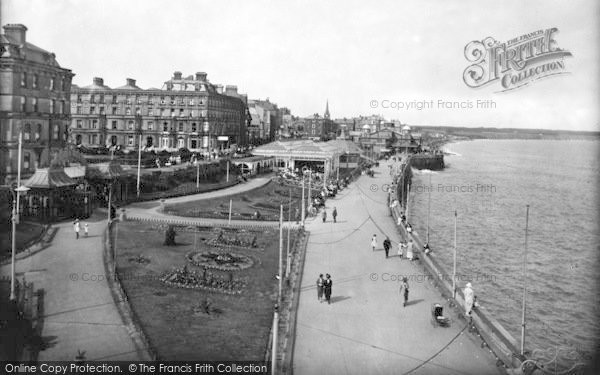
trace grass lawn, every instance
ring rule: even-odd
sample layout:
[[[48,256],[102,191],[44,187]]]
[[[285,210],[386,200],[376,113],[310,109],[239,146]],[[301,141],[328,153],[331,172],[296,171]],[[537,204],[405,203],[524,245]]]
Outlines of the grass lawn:
[[[227,218],[229,209],[229,201],[232,200],[232,219],[250,219],[257,210],[261,215],[260,220],[266,220],[275,221],[279,220],[280,204],[283,204],[284,214],[284,219],[287,220],[288,216],[288,207],[290,192],[290,187],[280,185],[276,182],[272,181],[263,186],[247,192],[232,195],[208,200],[204,200],[166,205],[165,212],[174,215],[192,217]],[[302,191],[301,187],[293,187],[291,190],[292,201],[291,206],[291,218],[294,219],[296,208],[300,209],[300,202]],[[316,191],[312,190],[314,196]],[[305,194],[309,194],[306,189]]]
[[[130,303],[152,345],[162,360],[263,360],[268,343],[278,282],[274,277],[278,269],[278,231],[271,229],[260,231],[246,231],[237,235],[225,233],[226,238],[257,238],[257,248],[241,247],[220,248],[207,243],[216,240],[219,231],[209,228],[201,228],[195,233],[192,228],[177,227],[176,246],[163,246],[166,226],[134,222],[122,222],[118,230],[118,271]],[[248,281],[241,294],[231,295],[198,289],[187,289],[167,285],[159,279],[174,268],[182,268],[185,264],[191,272],[203,270],[188,262],[186,256],[189,252],[207,250],[233,253],[250,257],[255,263],[249,268],[231,272],[234,278],[243,278]],[[206,314],[200,306],[208,298],[211,303],[211,313]],[[229,277],[230,272],[212,269],[208,271],[218,276]]]
[[[22,251],[27,244],[32,240],[39,237],[43,233],[44,226],[40,224],[21,221],[17,226],[17,235],[16,240],[17,252]],[[3,226],[0,230],[0,250],[1,252],[0,259],[10,256],[12,247],[12,227],[9,222],[9,225]]]

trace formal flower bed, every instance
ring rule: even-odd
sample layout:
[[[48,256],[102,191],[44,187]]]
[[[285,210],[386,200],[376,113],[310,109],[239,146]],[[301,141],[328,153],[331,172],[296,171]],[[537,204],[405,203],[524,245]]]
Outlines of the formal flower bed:
[[[216,276],[205,269],[200,272],[188,270],[187,265],[182,268],[177,268],[163,276],[162,282],[170,286],[192,289],[200,289],[208,291],[229,294],[233,295],[240,294],[247,284],[246,279],[234,279],[231,273],[228,278]]]
[[[201,252],[194,251],[187,254],[188,261],[194,265],[199,267],[210,268],[225,271],[236,271],[248,268],[252,266],[254,262],[251,258],[243,255],[227,252],[219,252],[215,251]]]

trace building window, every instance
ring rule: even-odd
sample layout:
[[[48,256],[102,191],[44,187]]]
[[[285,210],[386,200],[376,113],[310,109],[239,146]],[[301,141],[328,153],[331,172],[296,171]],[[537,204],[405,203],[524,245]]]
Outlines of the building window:
[[[184,126],[183,122],[180,122],[179,125],[178,130],[179,132],[183,132],[184,130]]]
[[[149,130],[153,130],[153,122],[151,121],[150,120],[147,124],[148,131]]]
[[[98,127],[98,120],[92,120],[92,129],[97,129]]]
[[[103,115],[105,114],[105,107],[100,107],[99,111],[100,109],[100,114]]]
[[[116,146],[117,144],[117,136],[113,135],[111,137],[111,144],[112,146]]]
[[[136,115],[140,115],[141,113],[141,111],[139,107],[137,107],[136,110]]]
[[[131,109],[132,108],[128,107],[126,109],[126,115],[131,115]]]
[[[25,112],[26,110],[26,99],[25,97],[21,97],[20,110],[20,112]]]
[[[95,106],[91,106],[90,109],[90,114],[95,114],[95,108],[96,110]]]
[[[82,114],[82,109],[81,105],[77,105],[76,110],[76,114]]]
[[[42,130],[42,126],[41,124],[37,124],[37,127],[35,135],[35,141],[38,141],[40,139]]]
[[[153,116],[153,108],[150,107],[148,110],[148,114],[149,116]]]
[[[167,122],[163,122],[163,132],[168,132],[168,124]]]
[[[32,106],[33,112],[38,112],[38,105],[37,98],[32,98]]]
[[[112,122],[112,129],[117,129],[117,122],[118,121],[114,120]]]
[[[23,162],[23,167],[25,170],[29,170],[30,168],[30,155],[29,153],[25,153],[24,155]]]
[[[36,89],[37,87],[38,89],[39,78],[37,74],[33,74],[32,84],[32,88]]]
[[[59,113],[64,114],[66,113],[65,108],[65,103],[66,102],[62,101],[60,103],[60,109]]]
[[[179,138],[178,141],[178,148],[184,148],[185,146],[185,139],[181,138]]]
[[[179,116],[182,116],[180,117],[184,116],[184,109],[182,108],[180,108],[179,112]]]
[[[128,128],[129,130],[133,130],[134,128],[134,123],[133,121],[129,121],[128,124]]]
[[[161,116],[164,117],[167,115],[167,111],[166,113],[167,110],[163,108],[162,110],[161,108]]]
[[[92,138],[91,144],[97,144],[98,138],[98,137],[95,133],[94,135],[93,133]]]
[[[134,137],[131,135],[129,135],[128,138],[128,146],[133,146],[134,144]]]
[[[21,75],[21,86],[23,87],[27,87],[27,74],[26,72],[22,72]]]
[[[49,83],[49,90],[54,90],[55,86],[55,78],[53,77],[51,77]]]
[[[25,124],[23,132],[23,140],[25,141],[29,141],[31,137],[31,126],[28,122],[27,124]]]
[[[197,147],[197,140],[193,139],[194,140],[191,140],[190,146],[192,149],[196,149]]]
[[[49,103],[49,113],[54,113],[55,101],[54,99],[51,99]]]
[[[193,132],[197,132],[197,125],[194,121],[191,125],[191,131]]]
[[[82,120],[77,120],[76,124],[76,128],[79,129],[83,128],[82,127]]]
[[[58,140],[59,138],[60,129],[58,124],[55,124],[53,128],[53,138],[54,140]]]
[[[175,115],[175,109],[171,109],[170,111],[171,113],[171,117],[174,117]]]

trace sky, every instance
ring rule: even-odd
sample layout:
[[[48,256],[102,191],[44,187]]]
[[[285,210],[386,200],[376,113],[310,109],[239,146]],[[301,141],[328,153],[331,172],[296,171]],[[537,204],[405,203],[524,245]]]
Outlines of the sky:
[[[133,78],[141,88],[160,87],[178,70],[186,76],[203,70],[213,84],[234,85],[251,99],[269,99],[300,117],[324,113],[326,100],[333,118],[376,114],[413,125],[479,126],[505,128],[531,128],[600,131],[599,110],[599,30],[600,2],[593,0],[538,0],[525,2],[516,0],[361,1],[176,0],[2,0],[0,19],[2,24],[21,23],[27,26],[27,41],[56,54],[58,62],[75,73],[74,83],[81,86],[91,84],[93,77],[102,77],[109,87],[123,86],[126,78]],[[465,45],[491,37],[502,43],[536,30],[559,29],[554,38],[559,47],[573,54],[563,60],[566,73],[545,78],[518,89],[503,92],[498,82],[479,88],[467,87],[462,74],[471,63],[465,57]],[[478,100],[489,105],[478,107]]]

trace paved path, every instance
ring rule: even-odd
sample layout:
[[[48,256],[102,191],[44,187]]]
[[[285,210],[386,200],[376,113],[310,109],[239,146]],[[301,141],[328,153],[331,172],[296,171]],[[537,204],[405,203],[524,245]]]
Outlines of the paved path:
[[[166,214],[161,211],[161,206],[152,205],[150,208],[147,202],[126,205],[126,213],[128,218],[146,220],[170,220],[175,222],[188,223],[192,223],[198,225],[228,225],[228,219],[204,218],[186,217]],[[209,192],[172,198],[165,200],[165,205],[179,203],[210,199],[242,193],[264,186],[271,181],[271,176],[266,176],[252,179],[245,183],[238,184],[228,188]],[[233,226],[239,225],[246,226],[278,226],[278,222],[261,221],[251,220],[230,220]]]
[[[387,164],[382,162],[374,178],[363,176],[334,199],[326,202],[330,221],[332,207],[336,206],[339,214],[337,223],[322,223],[320,218],[307,222],[307,228],[311,233],[306,257],[299,305],[293,365],[294,374],[477,374],[500,374],[495,364],[495,358],[488,350],[480,348],[480,343],[465,328],[466,322],[451,315],[453,322],[450,328],[433,327],[430,322],[432,302],[446,302],[429,282],[410,281],[409,306],[403,307],[399,292],[400,283],[396,281],[403,275],[423,275],[423,271],[417,263],[396,257],[399,237],[386,205],[386,193],[381,191],[382,185],[390,182]],[[332,304],[318,303],[315,282],[320,273],[331,273],[333,282]],[[381,245],[385,235],[389,235],[394,246],[387,260]],[[374,253],[369,246],[372,234],[377,234],[379,245]],[[445,315],[451,314],[451,309],[446,306]],[[376,192],[371,191],[371,185],[378,187]]]
[[[78,350],[86,351],[86,360],[137,360],[150,359],[136,347],[128,329],[124,324],[115,304],[106,279],[103,260],[102,231],[107,227],[104,216],[97,215],[88,220],[90,237],[76,240],[71,222],[56,224],[58,231],[51,246],[27,258],[19,260],[16,264],[17,279],[21,279],[24,275],[26,280],[34,283],[34,290],[44,289],[44,298],[42,318],[43,322],[42,337],[50,347],[39,353],[39,360],[74,360]],[[0,267],[0,274],[10,275],[10,265]]]

